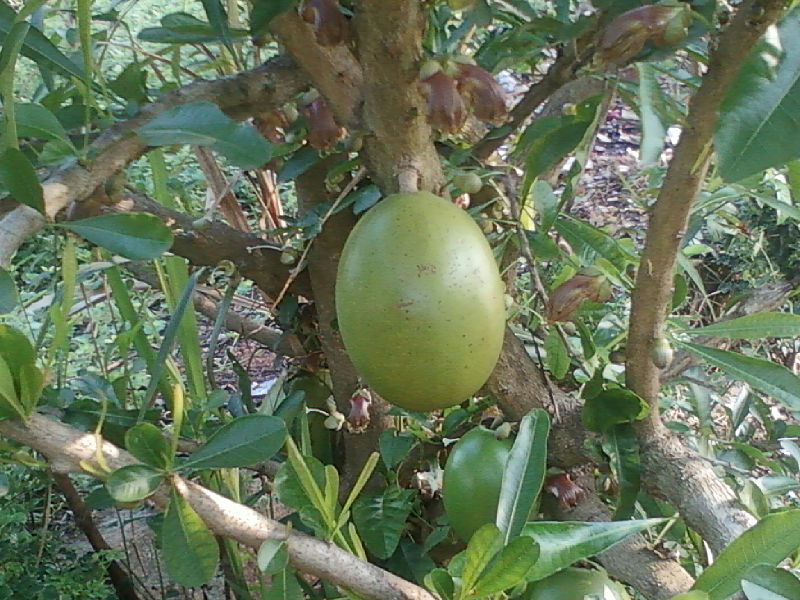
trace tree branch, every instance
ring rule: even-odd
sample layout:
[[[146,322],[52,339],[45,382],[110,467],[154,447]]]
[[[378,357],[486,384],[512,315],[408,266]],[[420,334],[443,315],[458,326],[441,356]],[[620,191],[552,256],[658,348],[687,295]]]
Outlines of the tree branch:
[[[678,508],[689,524],[699,532],[716,553],[754,522],[752,516],[738,507],[734,493],[717,477],[712,468],[664,429],[658,409],[660,386],[659,371],[650,358],[654,341],[662,335],[671,293],[676,258],[692,204],[702,185],[711,156],[711,145],[719,107],[740,66],[768,26],[776,21],[785,5],[784,0],[751,0],[743,4],[732,23],[721,36],[719,46],[711,55],[708,70],[699,89],[691,99],[686,123],[653,210],[633,293],[628,344],[627,381],[631,388],[651,405],[650,416],[636,425],[642,449],[643,480]]]
[[[370,599],[379,600],[438,600],[430,592],[372,564],[365,562],[332,544],[289,529],[245,506],[194,483],[175,476],[173,482],[179,492],[215,534],[233,539],[256,550],[267,539],[286,540],[291,564],[300,571],[314,575]],[[78,430],[38,414],[33,414],[25,425],[18,421],[0,420],[0,434],[31,447],[47,457],[54,471],[65,473],[72,472],[88,473],[81,465],[90,464],[95,465],[99,450],[110,469],[115,469],[138,462],[131,454],[101,439],[98,449],[98,436]],[[161,510],[167,505],[169,493],[163,486],[150,498]]]
[[[167,94],[159,101],[145,106],[136,117],[119,123],[108,129],[89,146],[82,162],[72,161],[45,179],[42,185],[47,215],[51,219],[72,202],[80,202],[89,196],[110,177],[119,172],[148,148],[133,131],[169,107],[188,102],[206,100],[218,104],[223,111],[233,118],[241,120],[253,114],[281,106],[307,86],[306,78],[293,62],[285,58],[277,58],[260,67],[228,78],[192,83]],[[0,219],[0,266],[7,266],[19,246],[29,237],[48,224],[46,218],[27,205],[19,205]]]

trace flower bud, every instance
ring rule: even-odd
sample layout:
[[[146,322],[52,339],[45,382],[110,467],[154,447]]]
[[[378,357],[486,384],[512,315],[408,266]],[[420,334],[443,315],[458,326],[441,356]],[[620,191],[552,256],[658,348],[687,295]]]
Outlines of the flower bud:
[[[674,352],[668,341],[662,337],[654,339],[651,349],[651,359],[654,365],[659,369],[666,369],[672,361],[674,356]]]
[[[610,297],[611,288],[606,278],[599,274],[594,274],[590,267],[588,273],[579,273],[560,285],[551,293],[547,303],[546,316],[548,322],[568,321],[578,309],[584,300],[595,302],[604,302]]]
[[[433,128],[444,133],[455,133],[461,130],[466,120],[466,111],[463,99],[459,93],[454,79],[440,70],[421,80],[422,89],[427,101],[427,120]]]
[[[614,19],[602,32],[598,45],[597,57],[603,64],[620,65],[632,58],[641,51],[645,43],[651,40],[658,45],[670,45],[681,40],[682,31],[687,28],[691,20],[690,8],[681,2],[676,5],[649,5],[641,6],[623,13]]]
[[[484,121],[497,122],[504,120],[507,114],[504,91],[491,74],[479,66],[465,62],[455,61],[457,87],[459,92],[466,100],[477,118]]]
[[[335,0],[304,0],[301,12],[302,19],[310,24],[314,31],[317,42],[323,46],[333,46],[348,43],[350,36],[349,23],[339,9],[339,3]]]
[[[370,417],[369,408],[372,402],[372,396],[368,389],[364,388],[355,392],[351,397],[351,409],[347,419],[348,430],[353,433],[361,433],[366,430],[370,422]]]
[[[311,146],[319,150],[328,151],[332,149],[340,139],[344,137],[346,131],[335,122],[332,112],[323,98],[318,96],[312,100],[303,107],[303,111],[308,121],[308,141]]]

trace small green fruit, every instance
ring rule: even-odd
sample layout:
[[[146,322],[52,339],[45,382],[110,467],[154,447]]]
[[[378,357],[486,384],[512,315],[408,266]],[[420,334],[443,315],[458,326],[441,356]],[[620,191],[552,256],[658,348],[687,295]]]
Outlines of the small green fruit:
[[[462,191],[471,194],[477,193],[483,188],[483,183],[480,177],[476,173],[470,172],[463,172],[465,173],[460,173],[454,177],[453,184]]]

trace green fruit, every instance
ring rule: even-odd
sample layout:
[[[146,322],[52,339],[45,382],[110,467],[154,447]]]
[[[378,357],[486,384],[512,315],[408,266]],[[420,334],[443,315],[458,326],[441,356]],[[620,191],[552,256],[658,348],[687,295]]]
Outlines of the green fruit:
[[[566,568],[542,580],[530,584],[521,598],[525,600],[582,600],[587,596],[593,600],[630,600],[629,596],[621,585],[612,581],[602,572],[593,570],[573,568]]]
[[[483,183],[480,177],[476,173],[468,172],[460,173],[453,178],[453,184],[462,191],[471,194],[477,193],[483,188]]]
[[[493,432],[483,427],[477,427],[464,435],[454,446],[450,453],[445,467],[442,492],[444,507],[452,528],[459,537],[466,541],[483,525],[495,522],[504,466],[513,443],[510,438],[498,440]]]
[[[426,411],[453,406],[473,395],[485,382],[496,363],[503,341],[505,321],[504,288],[491,250],[480,229],[467,213],[450,202],[426,192],[391,195],[369,211],[356,225],[345,244],[339,266],[336,285],[336,305],[339,328],[346,348],[358,372],[369,386],[387,401],[410,410]]]

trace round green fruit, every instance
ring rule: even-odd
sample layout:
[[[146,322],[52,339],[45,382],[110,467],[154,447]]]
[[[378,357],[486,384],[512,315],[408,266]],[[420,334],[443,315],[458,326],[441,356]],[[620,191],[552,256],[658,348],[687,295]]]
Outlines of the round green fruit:
[[[502,345],[505,323],[504,288],[491,250],[480,229],[467,213],[450,202],[426,192],[390,195],[365,214],[352,231],[345,245],[339,265],[336,284],[336,306],[339,328],[347,351],[363,380],[384,399],[405,409],[427,411],[453,406],[467,399],[483,385],[494,367]]]
[[[498,440],[493,432],[483,427],[477,427],[464,435],[452,448],[445,467],[442,492],[443,502],[451,527],[460,538],[467,542],[482,525],[495,522],[504,466],[513,443],[510,438]]]
[[[599,600],[630,600],[629,596],[621,585],[611,580],[602,572],[593,570],[574,568],[566,568],[546,578],[529,585],[522,597],[525,600],[582,600],[586,597]]]
[[[476,194],[482,189],[483,183],[480,177],[476,173],[470,172],[464,172],[456,175],[453,179],[453,184],[462,191],[471,194]]]

